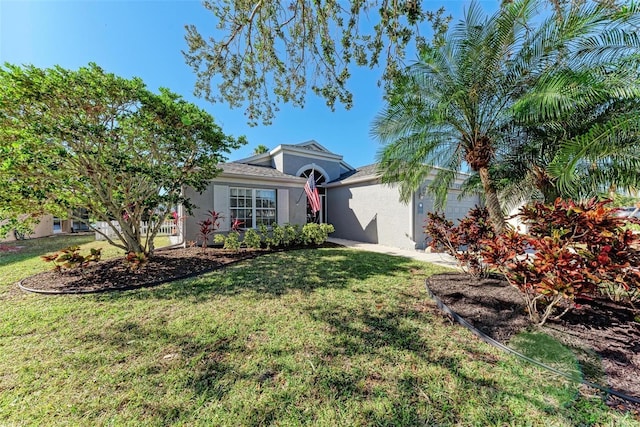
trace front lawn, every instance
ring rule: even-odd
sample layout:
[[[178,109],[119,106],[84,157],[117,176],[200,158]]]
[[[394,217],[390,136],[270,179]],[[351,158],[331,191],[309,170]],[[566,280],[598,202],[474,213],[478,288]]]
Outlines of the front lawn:
[[[503,354],[475,339],[470,333],[444,319],[426,297],[423,279],[440,270],[431,265],[376,253],[326,248],[268,254],[191,280],[178,281],[153,288],[97,295],[43,296],[17,292],[14,281],[39,269],[35,249],[22,257],[0,255],[0,425],[347,425],[557,425],[635,425],[630,418],[608,410],[599,400],[580,397],[575,386]]]

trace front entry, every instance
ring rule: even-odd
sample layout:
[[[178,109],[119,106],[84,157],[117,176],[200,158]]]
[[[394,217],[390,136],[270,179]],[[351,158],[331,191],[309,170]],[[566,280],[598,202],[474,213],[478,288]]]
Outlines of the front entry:
[[[315,222],[316,223],[324,223],[326,219],[326,189],[322,186],[325,182],[325,178],[321,173],[316,170],[312,169],[308,169],[303,172],[300,176],[306,178],[308,178],[313,175],[313,178],[316,184],[316,187],[318,191],[320,202],[320,210],[314,214],[308,201],[307,202],[307,223]]]

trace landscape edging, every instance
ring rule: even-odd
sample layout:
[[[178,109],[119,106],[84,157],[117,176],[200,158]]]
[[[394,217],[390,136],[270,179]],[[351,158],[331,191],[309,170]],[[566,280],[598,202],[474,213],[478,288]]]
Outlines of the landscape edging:
[[[478,329],[450,308],[436,295],[431,291],[428,285],[429,279],[425,279],[425,287],[429,297],[433,299],[439,309],[454,319],[458,323],[467,329],[483,341],[505,352],[512,354],[521,359],[549,371],[573,381],[586,386],[597,389],[607,394],[612,395],[627,401],[640,404],[640,398],[634,397],[601,385],[587,381],[584,378],[578,379],[571,375],[563,372],[527,356],[513,349],[494,339]]]

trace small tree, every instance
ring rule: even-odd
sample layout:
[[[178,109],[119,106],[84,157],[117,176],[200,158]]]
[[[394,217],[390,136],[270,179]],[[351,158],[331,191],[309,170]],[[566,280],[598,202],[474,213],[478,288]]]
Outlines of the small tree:
[[[0,184],[0,215],[15,217],[21,212],[53,213],[65,217],[73,208],[85,208],[89,213],[91,221],[105,221],[112,230],[116,240],[103,233],[110,243],[129,252],[151,254],[154,249],[154,238],[173,207],[181,203],[190,213],[193,206],[182,194],[182,186],[189,186],[198,191],[203,191],[209,180],[218,173],[217,164],[224,159],[223,154],[245,142],[226,136],[208,113],[164,88],[157,94],[150,92],[139,78],[125,79],[105,72],[94,63],[73,72],[62,68],[40,69],[32,66],[22,67],[5,64],[0,70]],[[142,232],[141,221],[148,218],[150,222],[147,232]]]

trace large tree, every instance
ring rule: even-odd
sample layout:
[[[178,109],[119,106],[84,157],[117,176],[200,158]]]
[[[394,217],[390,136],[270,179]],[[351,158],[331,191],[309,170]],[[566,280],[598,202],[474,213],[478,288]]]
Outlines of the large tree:
[[[352,95],[347,85],[351,72],[350,65],[374,67],[381,63],[385,66],[383,80],[391,82],[403,65],[406,50],[410,43],[419,49],[426,41],[420,34],[420,25],[428,20],[439,35],[446,28],[449,18],[444,15],[444,9],[435,12],[425,11],[421,0],[379,0],[326,1],[296,0],[287,2],[262,1],[203,0],[204,7],[213,14],[215,25],[205,29],[210,35],[205,37],[194,25],[186,25],[186,38],[189,48],[184,54],[187,64],[192,67],[197,76],[195,94],[213,102],[226,102],[233,107],[246,106],[246,115],[251,125],[260,121],[270,123],[281,102],[303,107],[308,87],[324,99],[332,110],[338,101],[348,108],[352,106]]]
[[[569,3],[545,17],[539,13],[540,3],[532,0],[506,2],[494,15],[486,16],[475,2],[466,9],[464,18],[447,33],[441,46],[425,47],[416,63],[408,68],[406,78],[397,83],[387,105],[373,123],[372,134],[384,144],[379,156],[383,181],[390,183],[400,182],[401,197],[405,200],[423,183],[434,166],[440,166],[429,188],[435,194],[437,204],[442,205],[456,173],[466,164],[478,174],[493,226],[500,232],[504,227],[505,221],[496,186],[490,171],[495,165],[497,152],[514,138],[512,123],[516,114],[534,111],[538,120],[547,120],[566,111],[580,99],[557,70],[560,66],[567,72],[579,72],[585,68],[614,64],[640,45],[635,29],[640,13],[640,7],[610,8],[587,2],[580,4]]]
[[[182,186],[189,186],[201,191],[218,171],[217,166],[225,154],[245,141],[225,135],[209,114],[166,89],[161,89],[159,94],[151,93],[139,78],[125,79],[106,72],[93,63],[74,72],[58,67],[43,69],[32,66],[22,67],[6,64],[0,70],[0,203],[4,209],[3,216],[15,218],[19,213],[56,213],[63,216],[77,208],[86,208],[92,221],[107,221],[118,239],[108,238],[110,243],[129,252],[153,253],[153,239],[170,210],[179,203],[191,209],[191,204],[182,195]],[[153,226],[143,235],[140,222],[148,218]]]

